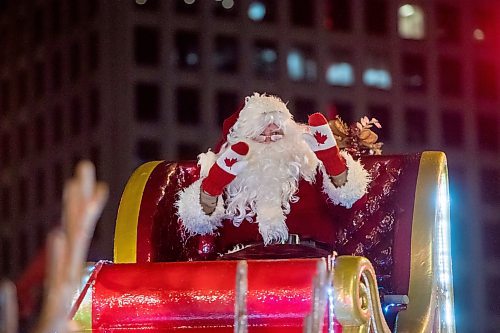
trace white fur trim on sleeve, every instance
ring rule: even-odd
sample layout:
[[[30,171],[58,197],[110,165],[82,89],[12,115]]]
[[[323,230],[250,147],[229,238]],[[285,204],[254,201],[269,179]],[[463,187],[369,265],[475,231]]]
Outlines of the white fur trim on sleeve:
[[[212,234],[216,229],[222,225],[222,220],[225,216],[225,212],[222,197],[219,197],[215,211],[210,215],[205,214],[202,209],[200,202],[201,178],[185,189],[179,192],[178,199],[175,204],[178,216],[181,220],[184,227],[191,235],[197,234],[201,235]]]
[[[213,152],[209,150],[205,153],[202,153],[198,155],[198,164],[200,167],[200,176],[201,178],[205,178],[208,174],[210,169],[216,161],[217,159],[217,155]]]
[[[327,194],[329,198],[334,204],[338,204],[347,208],[349,208],[367,192],[367,187],[371,179],[367,171],[359,161],[355,161],[350,154],[344,151],[340,151],[341,155],[345,158],[347,166],[347,181],[343,186],[337,187],[332,183],[323,165],[320,166],[323,176],[323,192]]]

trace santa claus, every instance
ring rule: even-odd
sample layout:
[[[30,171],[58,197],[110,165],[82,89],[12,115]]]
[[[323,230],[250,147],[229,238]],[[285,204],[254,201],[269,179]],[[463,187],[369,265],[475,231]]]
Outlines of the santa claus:
[[[369,177],[367,172],[359,162],[354,160],[348,153],[339,151],[334,137],[324,116],[319,113],[311,114],[307,125],[295,122],[285,103],[275,96],[255,94],[245,98],[245,106],[231,118],[234,124],[225,122],[228,132],[224,143],[216,153],[209,151],[199,155],[200,179],[179,193],[177,203],[178,215],[186,231],[192,235],[212,234],[225,223],[232,223],[231,228],[238,227],[243,223],[253,223],[257,225],[264,244],[280,243],[288,240],[290,224],[302,234],[307,233],[308,217],[329,213],[310,204],[306,207],[300,207],[301,195],[313,196],[306,201],[326,201],[349,208],[366,193]],[[299,190],[299,184],[304,182],[307,189]]]

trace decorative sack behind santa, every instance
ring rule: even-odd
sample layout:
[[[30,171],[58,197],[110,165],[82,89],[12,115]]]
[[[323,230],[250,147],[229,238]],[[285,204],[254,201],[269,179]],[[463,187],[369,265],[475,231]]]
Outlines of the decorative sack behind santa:
[[[339,151],[332,133],[325,118],[320,114],[310,116],[308,125],[296,123],[286,106],[278,97],[256,94],[245,98],[245,104],[242,110],[223,124],[228,137],[217,153],[210,151],[199,155],[200,179],[179,193],[179,198],[177,202],[178,214],[186,231],[190,234],[211,234],[227,220],[237,227],[244,223],[257,223],[259,232],[265,244],[287,241],[291,219],[294,225],[302,223],[299,229],[304,230],[304,221],[294,220],[294,209],[300,199],[299,182],[304,181],[318,188],[317,192],[325,198],[314,204],[325,206],[327,201],[349,208],[357,200],[365,194],[369,179],[367,171],[347,153]],[[209,214],[205,213],[200,203],[200,196],[214,196],[214,210]],[[342,186],[335,185],[336,181],[344,177]],[[267,135],[270,128],[274,130],[271,135]]]

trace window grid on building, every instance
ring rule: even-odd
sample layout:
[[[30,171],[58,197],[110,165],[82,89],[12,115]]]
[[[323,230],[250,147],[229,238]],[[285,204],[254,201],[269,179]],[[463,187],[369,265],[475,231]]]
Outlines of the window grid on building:
[[[220,1],[196,1],[191,5],[182,0],[171,1],[149,0],[142,6],[133,0],[116,11],[118,3],[100,1],[40,0],[28,14],[16,14],[11,24],[0,26],[0,35],[11,44],[0,51],[0,67],[10,66],[8,73],[0,72],[0,173],[12,172],[19,159],[31,162],[46,173],[46,203],[38,207],[36,192],[27,203],[29,210],[41,209],[60,201],[64,179],[70,174],[71,159],[80,156],[74,149],[95,161],[104,177],[116,179],[115,174],[129,174],[131,166],[160,153],[162,159],[192,159],[219,139],[221,121],[243,104],[242,98],[256,91],[278,94],[285,100],[298,120],[304,121],[308,113],[319,111],[332,115],[338,114],[349,123],[364,115],[377,118],[383,126],[378,135],[388,153],[411,150],[442,149],[447,152],[451,170],[464,169],[470,193],[477,193],[475,213],[482,215],[482,205],[493,209],[498,196],[494,186],[498,176],[498,115],[498,66],[495,61],[498,31],[498,10],[480,1],[474,3],[447,1],[401,3],[394,0],[255,1],[237,2],[227,10]],[[0,183],[0,188],[17,200],[22,174],[18,173],[10,184]],[[139,137],[158,142],[159,148],[144,147],[133,151]],[[486,303],[486,294],[479,292],[469,302],[476,307]],[[9,198],[12,209],[6,213],[8,221],[18,213],[18,203]],[[134,31],[142,27],[149,29],[140,41],[134,42]],[[38,51],[30,62],[21,64],[15,59],[30,56],[30,47]],[[100,233],[111,232],[112,220],[100,222]],[[29,130],[26,150],[22,146],[23,123]],[[107,19],[110,13],[121,15],[118,26]],[[110,156],[122,166],[124,170],[115,170],[108,160]],[[464,167],[463,156],[480,164]],[[475,240],[481,239],[481,230],[470,228]],[[27,188],[37,187],[37,176],[33,175]],[[111,30],[99,28],[99,20],[107,21]],[[485,277],[479,261],[470,264]],[[7,251],[19,241],[18,236],[12,236]],[[33,38],[27,26],[40,27]],[[480,279],[465,272],[474,285]],[[481,250],[470,248],[471,256],[481,254]],[[5,263],[9,272],[15,267]],[[124,51],[119,54],[110,45]],[[84,119],[80,126],[74,119]],[[71,98],[79,100],[76,107]],[[57,157],[48,158],[56,151]]]

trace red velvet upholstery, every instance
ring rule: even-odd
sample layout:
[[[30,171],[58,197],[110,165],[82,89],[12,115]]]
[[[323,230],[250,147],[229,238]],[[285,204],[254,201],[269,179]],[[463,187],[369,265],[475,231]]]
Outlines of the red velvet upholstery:
[[[408,294],[411,229],[416,182],[421,154],[410,155],[364,156],[361,161],[369,171],[372,179],[367,195],[350,209],[324,204],[328,211],[321,215],[324,220],[308,219],[308,200],[325,200],[320,193],[301,189],[299,205],[291,207],[303,211],[303,217],[308,220],[299,227],[290,227],[290,233],[297,229],[302,238],[305,232],[304,225],[311,230],[307,236],[327,243],[340,254],[354,254],[367,257],[373,264],[379,278],[379,285],[386,293]],[[147,182],[141,202],[149,201],[147,207],[141,204],[137,238],[137,262],[155,262],[215,259],[219,252],[225,252],[235,243],[250,243],[260,241],[256,224],[243,223],[239,229],[227,223],[218,236],[189,237],[184,233],[176,215],[174,204],[178,191],[195,181],[198,177],[198,168],[194,161],[178,163],[162,162],[154,169]]]
[[[387,293],[404,295],[408,294],[411,253],[411,231],[416,184],[420,160],[420,154],[412,155],[378,156],[371,156],[362,158],[364,165],[370,172],[372,181],[364,203],[359,204],[349,210],[338,207],[338,214],[342,223],[336,243],[336,249],[339,254],[351,254],[367,257],[372,263],[376,271],[380,286]]]

